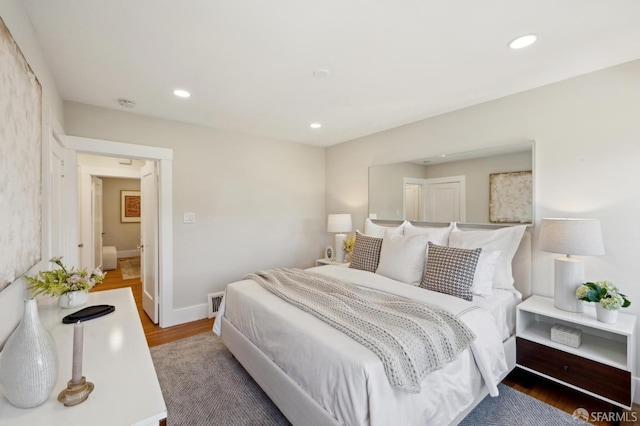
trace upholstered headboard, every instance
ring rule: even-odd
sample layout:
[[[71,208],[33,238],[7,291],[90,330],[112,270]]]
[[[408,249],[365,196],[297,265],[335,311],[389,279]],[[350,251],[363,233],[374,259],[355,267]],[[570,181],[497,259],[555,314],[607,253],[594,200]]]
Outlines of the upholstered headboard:
[[[530,227],[524,233],[523,237],[512,261],[512,271],[515,283],[514,284],[515,288],[521,293],[524,299],[528,298],[531,294],[531,281],[532,283],[531,272],[532,254],[531,241],[532,237]],[[487,230],[504,228],[504,225],[482,224],[457,224],[459,228],[465,230]],[[449,226],[449,224],[441,223],[419,222],[411,222],[414,226],[423,227],[442,227]],[[374,223],[384,226],[399,226],[403,221],[395,221],[373,220]]]

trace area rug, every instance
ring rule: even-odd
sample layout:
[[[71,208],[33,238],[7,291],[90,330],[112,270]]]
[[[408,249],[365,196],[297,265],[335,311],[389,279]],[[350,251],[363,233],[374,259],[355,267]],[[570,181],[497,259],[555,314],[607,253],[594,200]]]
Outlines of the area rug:
[[[288,421],[226,348],[221,339],[212,333],[207,333],[151,348],[151,353],[168,410],[168,425],[194,426],[217,425],[245,426],[250,425],[290,425]],[[496,398],[486,397],[460,424],[465,426],[536,425],[553,426],[586,424],[568,414],[505,385],[499,384],[500,396]]]
[[[140,257],[132,257],[130,258],[125,258],[119,259],[119,264],[123,280],[126,280],[140,278]]]

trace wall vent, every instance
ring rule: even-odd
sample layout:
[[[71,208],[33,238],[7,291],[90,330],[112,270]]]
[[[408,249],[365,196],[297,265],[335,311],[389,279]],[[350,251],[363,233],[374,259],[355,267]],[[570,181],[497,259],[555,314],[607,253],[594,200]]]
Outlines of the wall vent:
[[[208,301],[208,318],[212,318],[216,316],[218,312],[223,298],[224,292],[220,292],[216,293],[212,293],[207,295]]]

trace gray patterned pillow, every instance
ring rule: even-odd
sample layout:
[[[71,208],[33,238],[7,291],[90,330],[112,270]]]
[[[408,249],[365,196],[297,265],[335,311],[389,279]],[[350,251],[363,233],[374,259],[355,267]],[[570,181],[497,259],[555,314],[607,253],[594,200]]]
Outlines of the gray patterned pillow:
[[[363,270],[371,272],[375,272],[379,262],[381,248],[383,239],[374,237],[367,236],[356,230],[356,236],[349,266],[350,268]]]
[[[470,301],[473,299],[473,294],[471,289],[478,260],[482,249],[465,249],[439,246],[429,242],[428,247],[425,271],[420,287],[430,290],[452,295]]]

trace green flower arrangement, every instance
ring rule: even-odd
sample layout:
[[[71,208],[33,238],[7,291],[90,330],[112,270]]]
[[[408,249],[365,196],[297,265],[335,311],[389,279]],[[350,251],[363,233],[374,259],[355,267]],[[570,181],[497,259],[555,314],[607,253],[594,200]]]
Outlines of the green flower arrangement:
[[[24,276],[29,284],[27,288],[31,291],[34,297],[42,294],[54,296],[60,296],[66,293],[79,290],[88,290],[104,280],[103,279],[107,275],[98,269],[96,269],[89,274],[86,269],[80,270],[73,268],[68,269],[62,264],[61,257],[55,257],[49,260],[61,268],[49,271],[40,271],[35,277]]]
[[[589,302],[596,302],[601,304],[605,308],[611,310],[617,310],[628,307],[631,303],[624,294],[620,293],[615,285],[608,281],[599,281],[595,282],[588,282],[580,286],[576,291],[576,295],[577,299]]]

